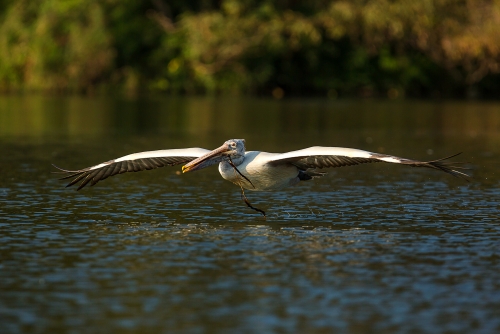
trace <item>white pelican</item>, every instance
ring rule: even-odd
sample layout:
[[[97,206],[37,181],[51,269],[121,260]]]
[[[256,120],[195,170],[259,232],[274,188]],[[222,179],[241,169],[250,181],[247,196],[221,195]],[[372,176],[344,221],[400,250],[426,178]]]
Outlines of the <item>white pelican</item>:
[[[286,153],[271,153],[256,151],[245,151],[245,139],[230,139],[218,148],[212,151],[200,148],[175,149],[151,151],[132,154],[79,170],[67,170],[54,166],[63,172],[70,174],[60,179],[74,178],[67,186],[71,186],[81,181],[77,191],[88,185],[93,186],[98,182],[114,175],[129,172],[135,172],[167,166],[185,164],[182,168],[183,173],[199,170],[218,163],[221,176],[241,187],[243,199],[248,206],[260,212],[265,216],[265,212],[251,206],[245,196],[243,188],[255,191],[272,191],[325,175],[327,173],[319,172],[315,169],[349,166],[366,163],[379,162],[395,163],[415,167],[424,167],[436,169],[467,180],[470,176],[456,169],[465,169],[445,160],[454,157],[460,153],[444,158],[425,162],[365,151],[357,149],[337,147],[321,147],[317,146]]]

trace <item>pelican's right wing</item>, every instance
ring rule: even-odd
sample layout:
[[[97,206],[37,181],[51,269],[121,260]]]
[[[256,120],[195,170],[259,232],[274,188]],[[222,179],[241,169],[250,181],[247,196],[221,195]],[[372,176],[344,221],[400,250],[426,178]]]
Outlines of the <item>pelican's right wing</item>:
[[[135,172],[154,169],[166,166],[172,166],[189,162],[211,151],[200,148],[188,148],[186,149],[177,149],[150,151],[132,154],[112,160],[90,167],[78,170],[67,170],[54,166],[64,173],[70,174],[60,179],[62,180],[70,178],[74,178],[66,187],[71,186],[81,181],[81,183],[77,189],[80,190],[88,184],[92,186],[98,182],[111,176],[128,172]]]
[[[421,161],[408,159],[390,155],[375,153],[357,149],[338,147],[320,147],[316,146],[300,150],[285,153],[274,156],[269,162],[272,165],[277,165],[285,163],[290,163],[301,169],[306,170],[310,168],[328,168],[349,166],[367,163],[382,162],[395,163],[415,167],[424,167],[431,168],[443,171],[457,177],[466,179],[470,176],[456,169],[467,169],[456,165],[462,163],[458,162],[453,163],[444,160],[451,159],[459,154],[436,160],[430,161]]]

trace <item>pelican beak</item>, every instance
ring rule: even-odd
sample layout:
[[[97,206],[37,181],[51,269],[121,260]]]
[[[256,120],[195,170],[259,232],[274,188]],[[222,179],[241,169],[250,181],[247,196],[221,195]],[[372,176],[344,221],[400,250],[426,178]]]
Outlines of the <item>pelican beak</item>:
[[[182,172],[184,173],[197,170],[202,169],[217,163],[221,162],[227,153],[231,151],[226,144],[225,144],[220,147],[192,161],[182,167]]]

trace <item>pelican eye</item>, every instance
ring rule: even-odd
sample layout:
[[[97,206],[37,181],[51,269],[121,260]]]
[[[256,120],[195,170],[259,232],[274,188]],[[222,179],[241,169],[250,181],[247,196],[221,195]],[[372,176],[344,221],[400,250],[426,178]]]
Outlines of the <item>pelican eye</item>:
[[[236,146],[236,144],[237,143],[234,142],[230,143],[230,146],[233,148],[237,147]]]

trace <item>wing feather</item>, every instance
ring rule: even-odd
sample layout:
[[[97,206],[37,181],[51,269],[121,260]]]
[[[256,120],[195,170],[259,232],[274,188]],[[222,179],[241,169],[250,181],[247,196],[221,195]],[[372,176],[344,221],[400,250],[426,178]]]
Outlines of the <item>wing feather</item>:
[[[151,158],[150,160],[153,164],[154,162],[154,164],[156,168],[158,167],[162,167],[163,165],[162,161],[160,160],[162,159],[156,158]]]
[[[112,176],[120,173],[121,167],[121,162],[117,162],[119,163],[111,164],[107,169],[106,167],[107,172],[106,177]]]
[[[119,168],[118,174],[122,174],[128,171],[127,168],[127,162],[121,161],[123,162],[119,162],[120,170]]]
[[[341,167],[361,164],[378,162],[397,163],[414,167],[425,167],[440,170],[454,176],[468,180],[469,175],[458,170],[464,170],[468,169],[461,166],[462,162],[451,162],[447,160],[461,154],[460,153],[440,159],[429,161],[421,161],[408,159],[395,156],[376,153],[356,149],[336,147],[311,147],[302,150],[294,151],[277,155],[268,162],[272,165],[276,165],[289,163],[294,165],[303,170],[312,169]]]
[[[102,180],[102,176],[104,175],[106,171],[109,167],[107,168],[103,168],[93,171],[95,172],[91,175],[92,177],[92,181],[90,182],[90,186],[94,186],[99,180]]]
[[[77,190],[83,189],[88,183],[92,186],[108,177],[127,172],[136,172],[154,169],[166,166],[172,166],[189,162],[209,152],[209,150],[198,148],[189,148],[187,149],[182,149],[164,150],[143,152],[129,155],[93,166],[78,170],[68,170],[60,168],[54,165],[53,166],[60,170],[60,173],[66,173],[67,175],[61,178],[61,180],[72,179],[66,187],[76,184],[81,181]]]
[[[76,189],[78,190],[82,189],[84,187],[89,183],[92,178],[91,179],[91,174],[87,174],[83,180],[82,183],[80,183],[79,187]]]
[[[133,161],[128,160],[123,162],[126,163],[126,170],[127,172],[131,172],[134,171],[134,163],[131,162]]]
[[[152,164],[146,159],[142,159],[140,160],[146,170],[150,170],[154,168]]]
[[[86,177],[87,174],[86,174],[82,172],[83,173],[77,174],[78,176],[69,183],[66,187],[67,187],[71,186],[75,184],[81,180]],[[71,177],[75,176],[73,175],[69,176]],[[64,177],[63,179],[65,179]]]

